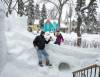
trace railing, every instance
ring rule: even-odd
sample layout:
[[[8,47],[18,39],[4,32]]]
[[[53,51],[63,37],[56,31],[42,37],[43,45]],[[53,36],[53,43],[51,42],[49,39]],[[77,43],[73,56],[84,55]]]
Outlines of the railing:
[[[96,64],[89,66],[85,68],[78,70],[73,72],[73,77],[100,77],[100,66]]]
[[[94,40],[90,41],[82,39],[81,43],[81,47],[84,48],[100,48],[100,41],[96,41]],[[77,46],[77,40],[68,40],[70,39],[66,40],[66,38],[64,44],[67,45],[73,46]]]

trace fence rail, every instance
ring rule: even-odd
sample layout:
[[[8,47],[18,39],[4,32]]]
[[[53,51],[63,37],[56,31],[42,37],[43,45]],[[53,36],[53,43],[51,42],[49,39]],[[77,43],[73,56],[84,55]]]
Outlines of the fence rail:
[[[100,48],[100,42],[98,41],[92,40],[94,41],[82,40],[81,43],[81,47],[84,48]],[[65,40],[64,44],[72,46],[77,46],[77,40],[72,40],[74,41],[70,40]]]
[[[73,77],[100,77],[100,66],[96,64],[89,66],[79,70],[73,72]]]

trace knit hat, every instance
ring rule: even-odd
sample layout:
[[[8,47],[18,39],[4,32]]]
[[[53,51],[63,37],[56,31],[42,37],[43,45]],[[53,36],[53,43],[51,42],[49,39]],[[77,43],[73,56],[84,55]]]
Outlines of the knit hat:
[[[42,30],[40,35],[45,34],[44,30],[43,32]]]

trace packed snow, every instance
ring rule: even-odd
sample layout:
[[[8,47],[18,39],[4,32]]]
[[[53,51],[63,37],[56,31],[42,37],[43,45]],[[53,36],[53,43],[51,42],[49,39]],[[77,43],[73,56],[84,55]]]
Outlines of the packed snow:
[[[5,18],[5,13],[4,8],[0,0],[0,72],[1,72],[6,62],[7,52],[6,40],[5,33],[5,25],[4,27],[5,20],[4,22]]]
[[[81,40],[82,39],[81,47],[84,48],[100,48],[100,34],[89,34],[86,33],[82,34]],[[72,46],[77,46],[77,34],[73,32],[71,33],[64,34],[62,33],[64,37],[65,41],[65,44]]]
[[[53,66],[51,67],[43,66],[45,67],[39,67],[38,64],[38,59],[36,50],[33,45],[33,39],[39,34],[33,33],[31,33],[27,31],[26,23],[26,17],[23,17],[21,18],[17,16],[13,15],[5,19],[6,23],[10,22],[8,23],[10,24],[5,24],[6,28],[6,36],[8,48],[8,59],[6,64],[0,75],[0,77],[35,77],[69,77],[67,76],[72,77],[72,72],[78,69],[86,66],[89,65],[97,63],[99,64],[100,62],[100,48],[81,48],[68,45],[66,45],[68,42],[66,44],[58,45],[53,44],[55,38],[53,34],[54,33],[46,33],[45,37],[49,38],[49,36],[52,36],[52,40],[47,46],[46,44],[46,49],[49,55],[50,62],[51,62]],[[76,38],[76,34],[74,33],[70,34],[62,33],[63,36],[66,42],[67,39],[72,40]],[[61,70],[59,69],[63,67],[59,67],[59,66],[62,62],[63,63],[67,64],[69,68],[63,69]],[[87,38],[88,36],[89,35],[85,34],[81,37],[84,37],[84,39],[90,40],[88,41],[92,40],[92,36],[91,34],[90,36],[91,38]],[[97,36],[93,35],[94,36],[98,38],[100,38],[100,35]],[[0,60],[1,62],[1,57]],[[2,61],[4,60],[3,58]],[[1,69],[1,65],[0,67]]]

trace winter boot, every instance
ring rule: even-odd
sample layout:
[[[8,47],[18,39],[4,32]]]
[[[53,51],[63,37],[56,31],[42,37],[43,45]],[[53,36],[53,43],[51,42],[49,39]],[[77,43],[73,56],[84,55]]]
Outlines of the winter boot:
[[[48,66],[52,66],[52,64],[50,64],[49,60],[46,60],[46,65]]]
[[[43,67],[42,61],[40,61],[39,64],[39,66]]]

